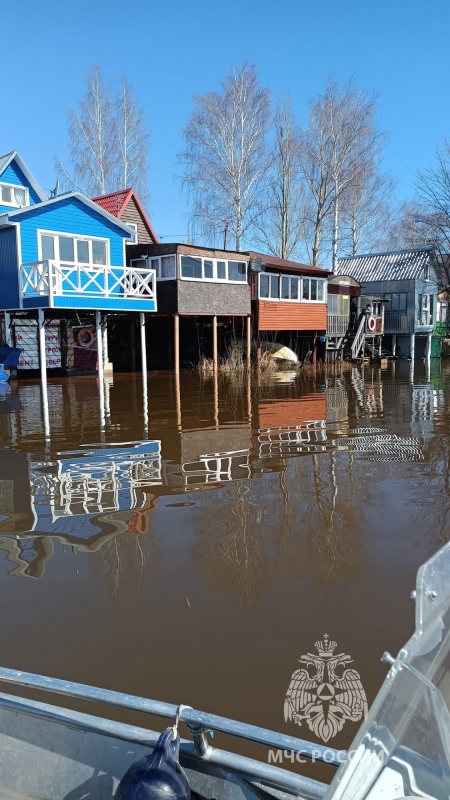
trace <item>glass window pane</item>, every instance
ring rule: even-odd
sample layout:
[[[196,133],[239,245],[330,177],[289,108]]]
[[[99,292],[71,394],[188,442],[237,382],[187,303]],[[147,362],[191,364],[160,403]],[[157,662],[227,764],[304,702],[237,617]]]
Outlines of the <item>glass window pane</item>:
[[[228,280],[233,281],[246,281],[246,263],[244,262],[228,261]]]
[[[299,279],[297,278],[291,278],[291,299],[294,300],[298,300],[298,295]]]
[[[212,260],[209,260],[205,259],[204,262],[204,275],[205,279],[211,279],[214,277],[213,274],[213,264]]]
[[[309,279],[304,278],[303,281],[303,299],[305,300],[309,300],[309,293],[310,289],[309,285],[310,283]]]
[[[73,238],[59,236],[59,253],[60,261],[65,262],[74,262],[74,242]]]
[[[200,258],[195,258],[191,256],[183,255],[181,257],[181,273],[182,277],[187,278],[195,278],[202,279],[202,263]]]
[[[317,280],[311,280],[311,292],[310,299],[313,300],[317,300]]]
[[[260,283],[260,287],[259,296],[263,298],[269,297],[269,275],[264,273],[259,275]]]
[[[14,190],[14,194],[15,202],[16,202],[18,206],[24,206],[26,203],[26,193],[25,189],[19,188],[15,188]]]
[[[283,276],[281,282],[281,297],[284,299],[289,299],[290,293],[289,294],[289,289],[290,279],[286,277]]]
[[[324,285],[322,280],[318,280],[320,281],[317,281],[317,300],[323,302],[324,296]]]
[[[54,259],[55,255],[54,246],[54,237],[47,235],[41,235],[41,242],[42,260]]]
[[[169,256],[163,256],[161,259],[161,277],[168,278],[176,278],[176,255],[171,255]]]
[[[12,191],[11,187],[2,186],[2,200],[7,203],[11,203],[12,201]]]
[[[106,242],[104,241],[92,240],[92,253],[93,263],[97,265],[106,265]]]
[[[89,264],[89,245],[88,241],[84,240],[77,240],[77,259],[79,263],[85,264]]]
[[[275,299],[280,297],[279,296],[279,276],[277,275],[270,275],[270,297]]]
[[[226,262],[224,261],[217,261],[217,278],[220,280],[225,280],[226,278]]]

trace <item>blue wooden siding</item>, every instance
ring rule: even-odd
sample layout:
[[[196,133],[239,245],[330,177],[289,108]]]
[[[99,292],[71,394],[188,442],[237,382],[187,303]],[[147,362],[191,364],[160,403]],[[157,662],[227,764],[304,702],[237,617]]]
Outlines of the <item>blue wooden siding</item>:
[[[83,203],[78,198],[72,197],[51,204],[23,211],[16,219],[21,225],[22,263],[30,263],[38,260],[38,229],[83,236],[92,236],[110,239],[110,262],[112,266],[124,267],[123,240],[130,238],[127,233],[110,221]]]
[[[5,310],[19,308],[18,274],[17,252],[16,241],[16,228],[8,228],[0,231],[0,309]]]
[[[41,202],[40,198],[32,187],[20,168],[18,166],[14,160],[13,160],[4,171],[0,174],[0,181],[18,186],[22,186],[29,189],[29,194],[30,206]],[[12,206],[0,206],[0,214],[11,210]],[[17,210],[15,206],[13,210]]]
[[[112,297],[104,298],[99,297],[94,299],[80,295],[77,297],[66,297],[58,296],[54,298],[54,304],[52,308],[65,309],[114,311],[122,312],[131,311],[148,313],[156,311],[156,301],[151,299],[137,299],[121,296],[116,299]],[[24,298],[23,305],[24,309],[50,308],[49,297],[38,297]]]

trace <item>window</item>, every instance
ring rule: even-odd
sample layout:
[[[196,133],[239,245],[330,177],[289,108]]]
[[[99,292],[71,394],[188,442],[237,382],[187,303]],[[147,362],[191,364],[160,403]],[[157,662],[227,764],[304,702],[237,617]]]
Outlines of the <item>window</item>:
[[[424,279],[425,281],[429,281],[430,279],[430,267],[428,263],[424,268]]]
[[[389,302],[386,310],[389,312],[395,312],[401,314],[406,314],[407,308],[407,292],[401,292],[397,293],[386,294],[386,298]]]
[[[350,300],[349,296],[339,295],[332,294],[334,295],[328,295],[328,314],[331,315],[345,316],[348,317],[350,312]]]
[[[108,264],[108,240],[84,238],[61,234],[42,232],[40,235],[40,248],[42,260],[55,260],[65,264],[79,264],[89,266],[102,266]]]
[[[260,298],[276,299],[278,300],[280,296],[280,276],[276,274],[264,273],[260,273]]]
[[[28,190],[24,187],[1,183],[0,184],[0,204],[8,205],[16,207],[23,207],[29,205],[29,195]]]
[[[134,233],[134,234],[131,239],[125,241],[126,245],[134,244],[138,244],[138,227],[137,223],[127,222],[128,227],[133,229]]]
[[[325,302],[325,280],[321,279],[301,278],[296,276],[284,275],[264,272],[259,274],[259,297],[262,299],[270,299],[297,302],[307,301],[320,302]]]
[[[281,276],[281,298],[284,300],[293,300],[298,301],[300,294],[300,278],[295,277]]]
[[[417,324],[420,326],[433,326],[433,320],[434,296],[430,294],[418,294],[418,301]]]
[[[176,277],[176,255],[169,255],[167,256],[156,257],[152,258],[143,256],[142,258],[136,259],[132,259],[130,263],[132,267],[140,269],[155,269],[156,279],[172,279]]]
[[[186,255],[181,255],[181,278],[186,279],[212,281],[247,282],[247,263],[245,262],[230,260],[227,261],[208,258],[197,257]]]

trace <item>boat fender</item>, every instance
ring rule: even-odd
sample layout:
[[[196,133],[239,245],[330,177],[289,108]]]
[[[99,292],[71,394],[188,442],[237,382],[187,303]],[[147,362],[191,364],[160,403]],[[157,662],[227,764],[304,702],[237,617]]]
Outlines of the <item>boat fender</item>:
[[[92,329],[85,327],[80,329],[77,333],[76,338],[78,345],[85,348],[90,348],[94,341],[94,335]]]
[[[374,316],[369,316],[368,320],[367,321],[367,326],[369,331],[375,331],[376,325],[376,321]]]
[[[187,777],[179,763],[180,737],[173,727],[166,728],[159,738],[152,753],[132,764],[121,780],[115,793],[114,800],[190,800],[191,794]]]

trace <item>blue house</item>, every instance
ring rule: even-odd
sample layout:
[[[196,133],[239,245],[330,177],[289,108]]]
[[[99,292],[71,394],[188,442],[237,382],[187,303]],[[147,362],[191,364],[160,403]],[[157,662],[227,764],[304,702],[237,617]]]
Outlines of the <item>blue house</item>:
[[[69,192],[48,199],[18,154],[14,152],[0,158],[0,308],[5,314],[5,337],[8,343],[19,346],[29,339],[30,351],[21,368],[36,368],[38,328],[46,326],[46,331],[42,338],[39,359],[41,363],[47,332],[53,327],[53,333],[49,338],[55,359],[45,358],[46,365],[77,368],[76,348],[81,349],[86,357],[92,350],[91,366],[99,361],[99,336],[93,333],[105,330],[107,314],[137,312],[142,315],[156,310],[155,273],[150,269],[135,269],[126,266],[125,245],[135,234],[127,225],[80,192]],[[61,332],[59,344],[55,337],[56,328]],[[102,353],[102,364],[106,359],[107,353]],[[107,342],[106,334],[102,337],[104,346]],[[17,341],[17,327],[21,330]]]
[[[425,247],[406,250],[340,258],[336,274],[349,276],[361,284],[361,298],[365,301],[370,299],[375,314],[382,301],[385,305],[384,324],[384,336],[394,355],[412,358],[430,357],[432,333],[436,318],[437,298],[439,289],[435,267],[435,260],[433,248]],[[380,302],[374,302],[373,298],[378,298]]]

